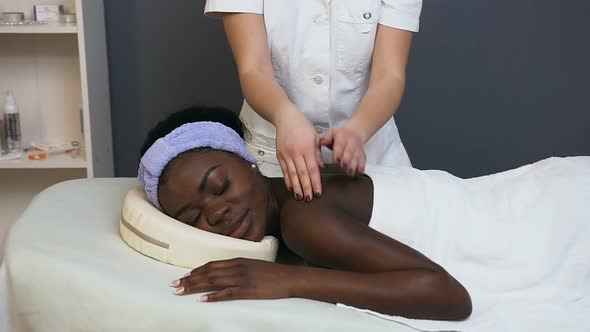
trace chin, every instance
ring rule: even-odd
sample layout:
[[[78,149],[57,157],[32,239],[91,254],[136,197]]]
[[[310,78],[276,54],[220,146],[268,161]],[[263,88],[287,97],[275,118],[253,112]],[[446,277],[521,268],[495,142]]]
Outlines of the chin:
[[[246,239],[251,241],[258,242],[262,241],[262,240],[266,234],[257,227],[253,227],[251,230],[251,234],[246,235]]]

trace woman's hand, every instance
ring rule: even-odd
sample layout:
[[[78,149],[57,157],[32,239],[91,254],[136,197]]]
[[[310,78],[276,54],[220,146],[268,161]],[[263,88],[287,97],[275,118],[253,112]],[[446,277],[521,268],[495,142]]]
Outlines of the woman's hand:
[[[194,270],[181,279],[173,281],[170,285],[176,288],[175,294],[186,295],[197,293],[214,291],[201,297],[201,301],[210,302],[239,299],[272,299],[287,298],[292,296],[294,275],[291,266],[273,263],[260,260],[239,258],[229,260],[210,262]]]
[[[277,132],[276,141],[277,157],[284,176],[286,187],[293,191],[297,200],[304,199],[308,202],[312,200],[314,196],[321,197],[322,189],[319,167],[325,167],[320,151],[319,137],[315,129],[303,113],[296,109],[282,111],[276,118],[274,122]]]
[[[330,129],[320,140],[320,145],[326,146],[333,150],[333,158],[340,166],[347,175],[352,176],[364,173],[366,158],[364,147],[365,141],[360,134],[345,126],[340,128]]]

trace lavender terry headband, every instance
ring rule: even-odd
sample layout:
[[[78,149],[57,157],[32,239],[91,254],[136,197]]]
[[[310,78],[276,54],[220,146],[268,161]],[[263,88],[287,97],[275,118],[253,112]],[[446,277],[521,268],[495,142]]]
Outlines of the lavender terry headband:
[[[215,122],[202,121],[202,122],[187,123],[177,128],[164,137],[157,140],[145,153],[141,159],[138,172],[138,181],[146,194],[149,201],[156,207],[161,210],[158,197],[158,184],[160,175],[168,163],[180,154],[193,149],[206,147],[231,152],[252,163],[255,164],[256,160],[247,150],[245,142],[234,130],[219,123]]]

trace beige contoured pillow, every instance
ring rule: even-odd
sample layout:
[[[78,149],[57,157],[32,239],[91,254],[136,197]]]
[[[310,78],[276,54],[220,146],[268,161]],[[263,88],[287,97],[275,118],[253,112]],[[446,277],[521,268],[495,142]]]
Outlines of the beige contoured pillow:
[[[141,188],[137,187],[129,191],[124,200],[120,221],[120,232],[123,239],[130,247],[145,255],[165,263],[192,269],[212,261],[229,259],[241,257],[271,261],[275,261],[278,248],[278,241],[275,237],[267,236],[260,242],[255,242],[233,238],[204,231],[185,224],[166,215],[152,205],[147,199]]]

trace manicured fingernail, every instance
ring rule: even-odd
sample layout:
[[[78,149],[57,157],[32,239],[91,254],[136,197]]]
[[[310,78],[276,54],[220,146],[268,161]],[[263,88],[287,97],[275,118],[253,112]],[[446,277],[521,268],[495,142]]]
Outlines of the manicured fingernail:
[[[201,302],[206,302],[208,301],[208,297],[207,295],[203,295],[200,299]]]
[[[176,287],[180,284],[180,280],[175,280],[171,282],[170,285],[170,286],[175,287]]]
[[[184,292],[184,287],[182,287],[177,289],[176,289],[174,293],[178,295],[183,294]]]
[[[315,192],[314,194],[316,198],[320,198],[321,197],[321,193],[319,192]]]
[[[292,192],[292,187],[288,187],[288,191],[291,192]]]
[[[343,163],[343,168],[347,168],[347,163]]]
[[[296,201],[297,199],[298,201],[302,199],[302,196],[301,195],[297,193],[298,194],[295,194]]]
[[[305,201],[309,203],[311,200],[311,196],[307,195],[306,194]]]

